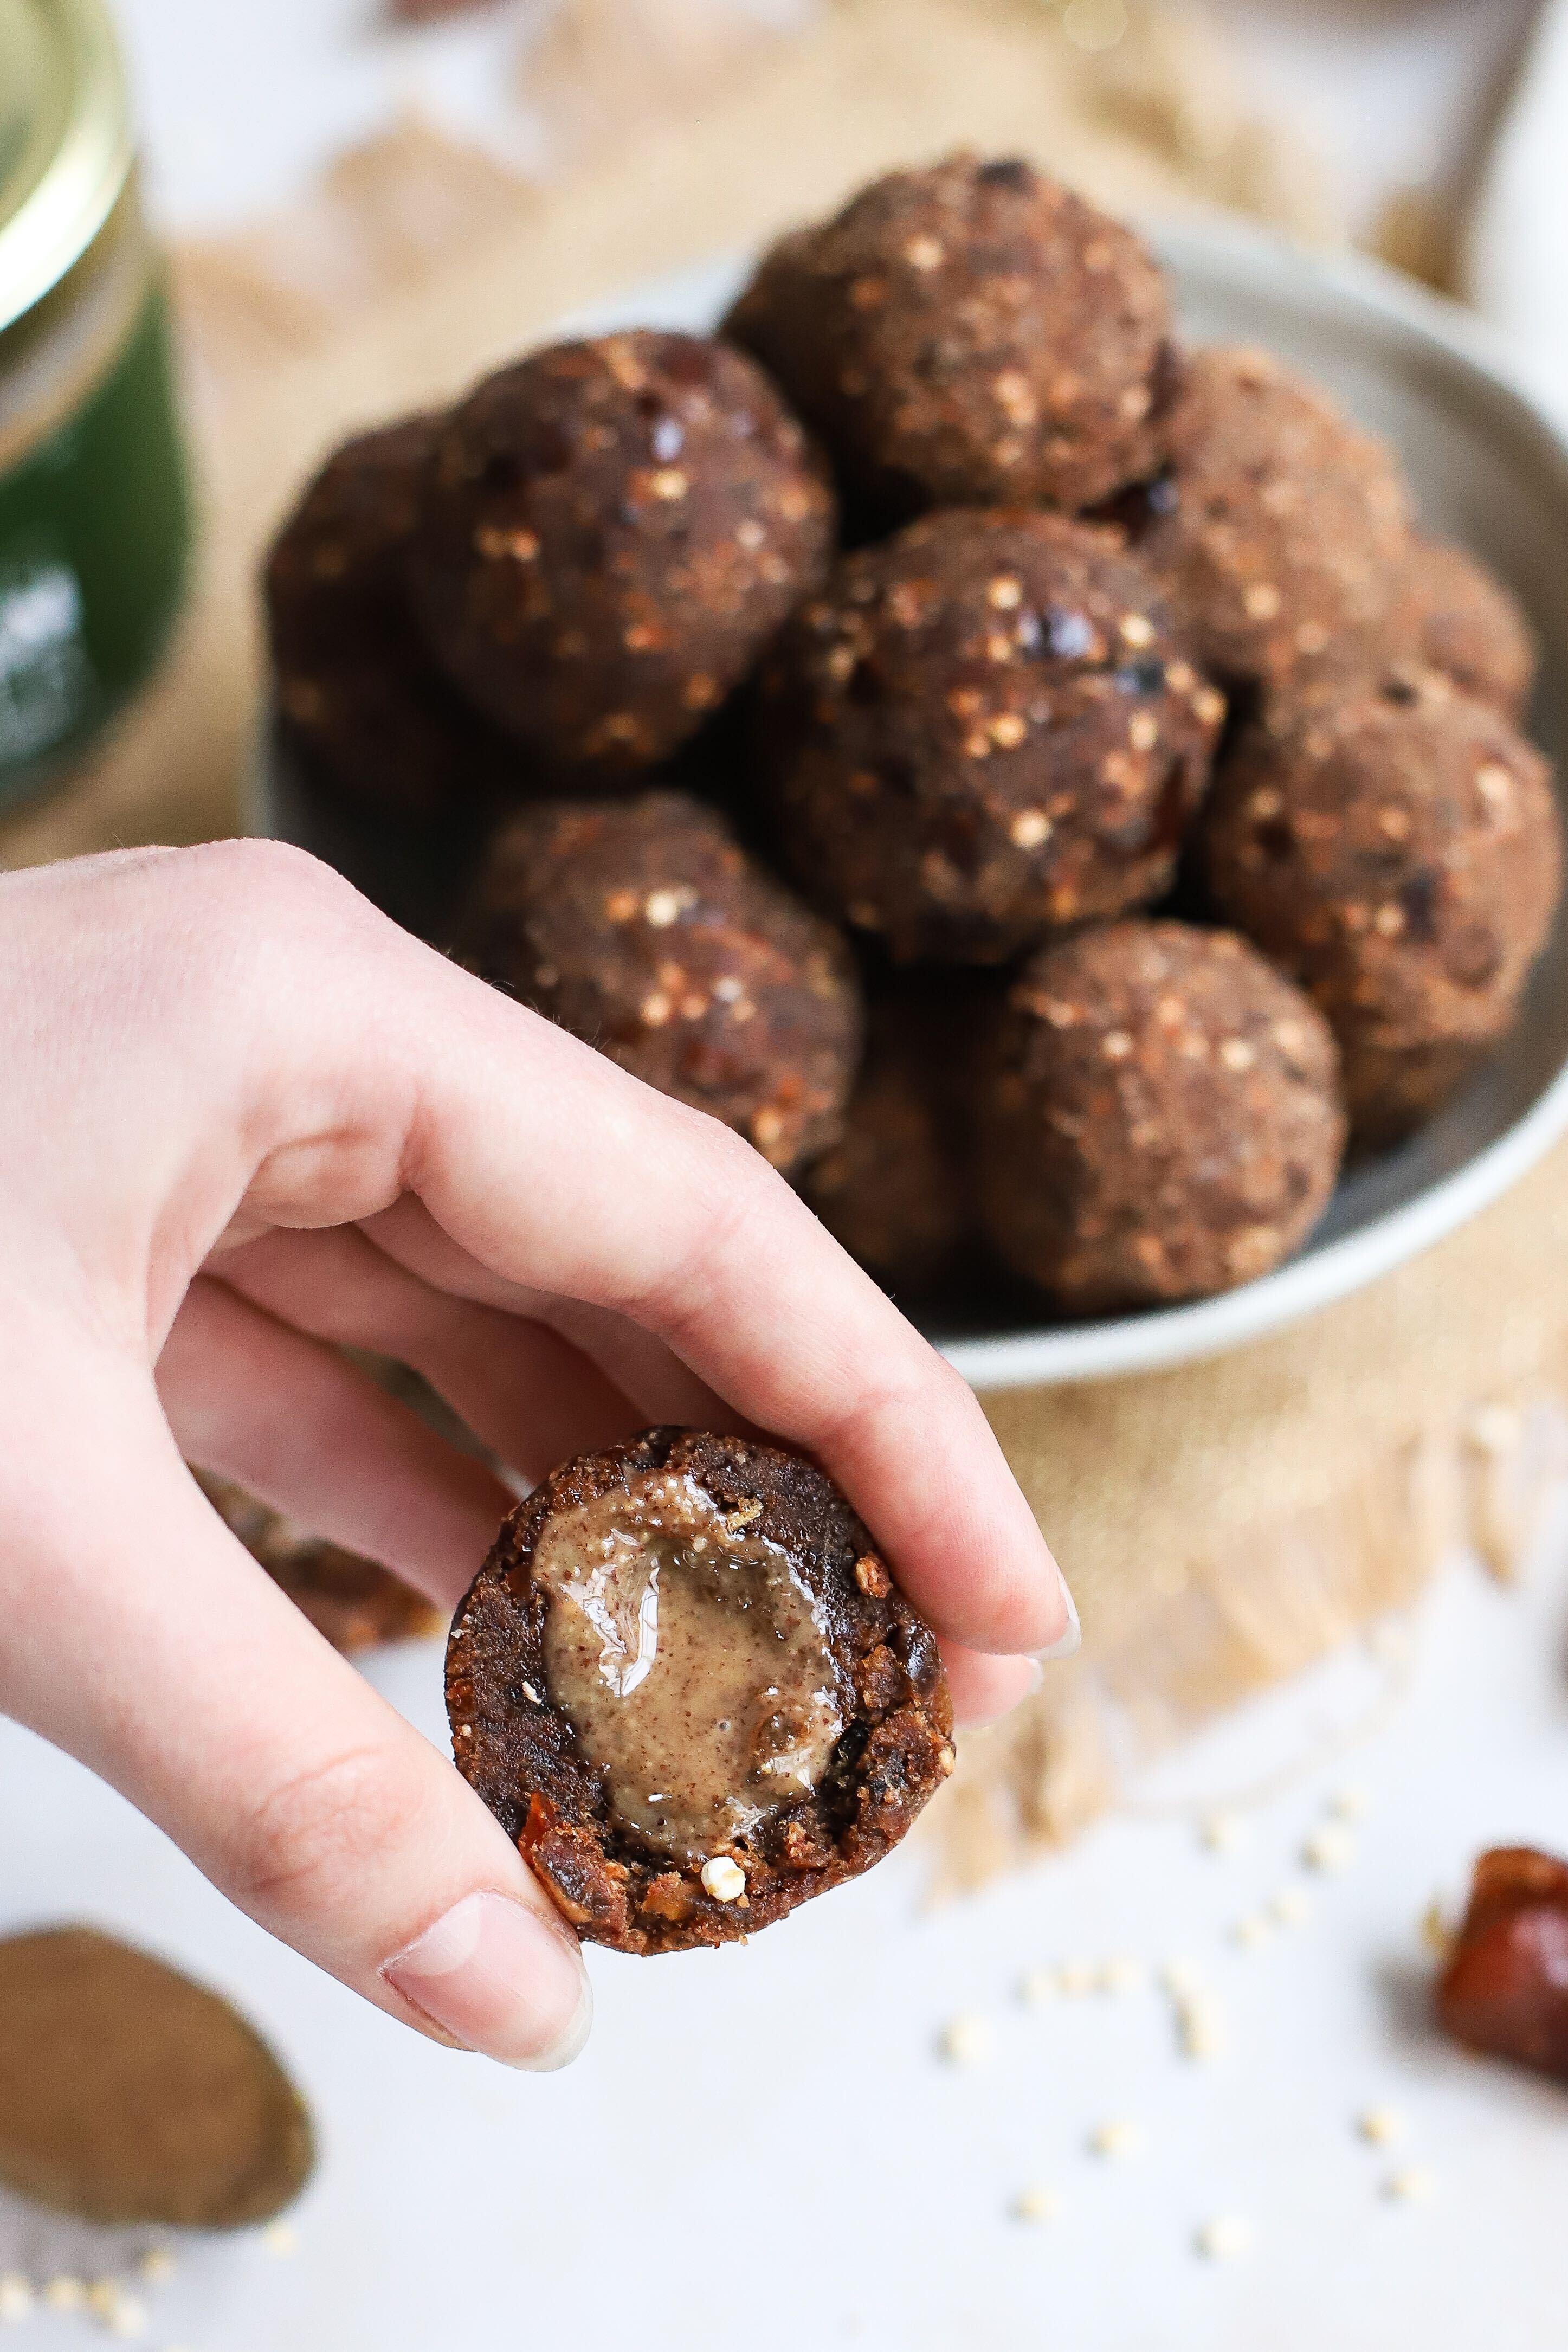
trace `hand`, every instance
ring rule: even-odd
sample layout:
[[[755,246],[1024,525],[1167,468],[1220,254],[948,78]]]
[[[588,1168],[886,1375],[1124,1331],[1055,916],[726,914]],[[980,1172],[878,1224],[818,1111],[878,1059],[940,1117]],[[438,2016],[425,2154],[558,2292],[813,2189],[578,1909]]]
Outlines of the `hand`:
[[[577,1945],[503,1832],[453,1769],[319,1639],[207,1506],[182,1457],[229,1475],[319,1533],[384,1562],[448,1608],[468,1585],[513,1497],[484,1465],[447,1444],[338,1352],[349,1344],[394,1356],[422,1372],[499,1458],[527,1476],[655,1421],[756,1425],[810,1450],[841,1482],[944,1642],[959,1714],[989,1717],[1020,1696],[1069,1621],[1062,1584],[973,1397],[749,1147],[706,1117],[672,1103],[401,932],[323,866],[273,844],[122,853],[0,879],[0,1705],[114,1782],[251,1916],[393,2016],[518,2065],[564,2063],[587,2032],[587,1982]]]

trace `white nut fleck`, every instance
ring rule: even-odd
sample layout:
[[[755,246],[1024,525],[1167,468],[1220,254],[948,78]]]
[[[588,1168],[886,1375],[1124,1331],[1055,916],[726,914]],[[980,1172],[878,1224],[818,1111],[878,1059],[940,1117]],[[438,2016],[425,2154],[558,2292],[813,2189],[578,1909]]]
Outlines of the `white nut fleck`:
[[[1041,2006],[1057,1997],[1061,1990],[1058,1971],[1044,1968],[1038,1968],[1026,1972],[1019,1983],[1019,1998],[1030,2006]]]
[[[705,1863],[700,1874],[704,1888],[716,1901],[727,1904],[736,1900],[745,1892],[746,1881],[744,1873],[731,1857],[716,1856]]]
[[[1100,1971],[1100,1989],[1110,1996],[1120,1997],[1140,1993],[1146,1984],[1146,1972],[1142,1963],[1134,1958],[1118,1956],[1106,1961]]]
[[[1202,1843],[1207,1850],[1217,1853],[1231,1853],[1241,1847],[1246,1842],[1245,1824],[1233,1813],[1219,1811],[1209,1814],[1201,1826]]]
[[[87,2301],[87,2289],[84,2282],[75,2274],[60,2273],[52,2277],[43,2288],[41,2299],[47,2308],[59,2311],[79,2310]]]
[[[1329,1810],[1333,1816],[1342,1822],[1352,1822],[1364,1818],[1371,1803],[1368,1792],[1363,1784],[1352,1783],[1341,1788],[1330,1800]]]
[[[651,927],[663,929],[673,925],[685,908],[691,904],[695,894],[688,887],[664,887],[650,892],[643,901],[643,911],[644,919]]]
[[[1124,2119],[1106,2123],[1097,2127],[1091,2136],[1089,2145],[1092,2154],[1113,2160],[1124,2160],[1138,2157],[1145,2152],[1148,2143],[1148,2135],[1144,2126],[1136,2121]]]
[[[1392,2200],[1402,2202],[1427,2202],[1437,2194],[1438,2182],[1435,2174],[1429,2168],[1413,2165],[1392,2175],[1386,2185],[1386,2193]]]
[[[1397,2111],[1388,2106],[1379,2105],[1365,2110],[1357,2119],[1356,2128],[1361,2137],[1373,2145],[1384,2146],[1392,2144],[1403,2137],[1406,2129],[1405,2120]]]
[[[1281,1890],[1273,1899],[1270,1906],[1270,1914],[1278,1924],[1288,1927],[1302,1924],[1311,1914],[1312,1905],[1311,1897],[1304,1889],[1292,1886]]]

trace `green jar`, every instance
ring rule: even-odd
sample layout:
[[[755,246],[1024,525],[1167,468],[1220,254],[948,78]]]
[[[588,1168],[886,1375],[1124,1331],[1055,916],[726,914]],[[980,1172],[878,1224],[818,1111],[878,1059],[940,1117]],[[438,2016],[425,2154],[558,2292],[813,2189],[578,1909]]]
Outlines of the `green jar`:
[[[102,0],[0,0],[0,813],[55,782],[149,675],[179,605],[189,534],[189,499],[177,426],[162,288],[138,202],[126,84]]]

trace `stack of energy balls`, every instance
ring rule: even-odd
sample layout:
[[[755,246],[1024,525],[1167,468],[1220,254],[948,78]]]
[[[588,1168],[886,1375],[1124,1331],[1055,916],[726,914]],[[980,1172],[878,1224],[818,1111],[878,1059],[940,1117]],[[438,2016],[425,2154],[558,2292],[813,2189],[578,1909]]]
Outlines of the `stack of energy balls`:
[[[650,1082],[747,1136],[881,1281],[916,1300],[1023,1277],[1030,1315],[1111,1313],[1218,1291],[1263,1274],[1302,1243],[1330,1198],[1347,1144],[1381,1150],[1427,1120],[1508,1030],[1557,906],[1563,851],[1548,764],[1520,731],[1536,656],[1511,594],[1465,552],[1419,540],[1396,461],[1314,388],[1254,350],[1180,348],[1162,274],[1136,237],[1023,163],[959,156],[875,182],[834,218],[773,248],[713,340],[648,331],[556,345],[490,377],[458,405],[350,442],[308,488],[274,548],[267,575],[278,721],[286,754],[320,804],[427,845],[487,840],[458,905],[428,926],[479,971]]]

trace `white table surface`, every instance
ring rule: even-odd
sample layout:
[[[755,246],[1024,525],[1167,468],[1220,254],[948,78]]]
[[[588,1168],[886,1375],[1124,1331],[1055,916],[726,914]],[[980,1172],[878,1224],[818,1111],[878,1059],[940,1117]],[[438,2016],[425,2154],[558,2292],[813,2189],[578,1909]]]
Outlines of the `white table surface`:
[[[284,2053],[319,2117],[323,2159],[295,2216],[297,2249],[281,2259],[260,2232],[186,2245],[172,2280],[150,2290],[151,2345],[208,2352],[619,2346],[677,2352],[741,2340],[761,2352],[1155,2352],[1200,2345],[1205,2352],[1560,2352],[1568,2333],[1568,2095],[1451,2051],[1432,2034],[1421,1916],[1435,1894],[1456,1896],[1473,1853],[1498,1838],[1562,1844],[1568,1818],[1568,1572],[1561,1530],[1515,1591],[1457,1565],[1416,1620],[1409,1667],[1349,1654],[1181,1755],[1146,1799],[1225,1798],[1340,1728],[1344,1748],[1249,1811],[1239,1851],[1210,1853],[1183,1812],[1117,1818],[1057,1858],[955,1906],[923,1911],[917,1851],[738,1948],[647,1963],[591,1953],[599,2024],[585,2056],[564,2075],[531,2079],[429,2046],[358,2002],[230,1910],[163,1838],[85,1772],[18,1729],[0,1726],[0,1921],[90,1917],[163,1952],[235,1997]],[[1185,1959],[1222,2004],[1230,2053],[1202,2063],[1180,2054],[1169,1998],[1156,1990],[1023,2004],[1017,1987],[1031,1967]],[[146,2243],[52,2222],[0,2199],[0,2269],[101,2271]],[[373,1679],[435,1738],[439,1728],[439,1645],[383,1655]],[[1347,1866],[1328,1875],[1303,1867],[1302,1846],[1343,1790],[1365,1795]],[[1249,1949],[1232,1931],[1289,1887],[1307,1894],[1311,1916]],[[938,2054],[944,2027],[973,2014],[993,2040],[989,2062],[958,2068]],[[1252,2248],[1232,2263],[1202,2259],[1194,2234],[1221,2214],[1250,2224]],[[1118,2120],[1145,2127],[1146,2154],[1114,2163],[1088,2152],[1091,2133]],[[16,2344],[102,2341],[93,2325],[47,2315],[16,2330]],[[1364,2144],[1355,2118],[1380,2105],[1406,2119],[1397,2146]],[[1059,2193],[1060,2219],[1030,2227],[1009,2209],[1034,2184]],[[1394,2173],[1418,2165],[1435,2176],[1431,2201],[1402,2203],[1386,2193]]]
[[[916,1852],[740,1949],[646,1964],[592,1955],[600,2024],[586,2056],[564,2076],[537,2081],[434,2049],[360,2004],[231,1911],[161,1835],[86,1773],[14,1727],[0,1727],[0,1926],[89,1917],[157,1948],[235,1997],[286,2054],[319,2117],[323,2158],[283,2253],[262,2232],[183,2245],[173,2278],[144,2289],[150,2346],[190,2352],[276,2352],[281,2345],[435,2352],[481,2346],[862,2347],[869,2352],[1560,2352],[1568,2339],[1568,2095],[1449,2051],[1431,2033],[1420,1916],[1436,1892],[1456,1900],[1475,1852],[1496,1841],[1568,1845],[1568,1522],[1560,1520],[1515,1591],[1457,1563],[1410,1628],[1247,1710],[1142,1784],[1143,1811],[1108,1823],[1068,1853],[942,1912],[924,1911]],[[214,224],[285,194],[298,172],[430,79],[477,117],[491,27],[381,43],[343,0],[127,0],[162,212],[182,225]],[[1018,1979],[1033,1966],[1126,1956],[1150,1969],[1183,1958],[1223,2005],[1230,2054],[1202,2064],[1181,2055],[1169,1997],[1155,1990],[1023,2005]],[[57,2223],[0,2198],[0,2271],[123,2269],[146,2242]],[[381,1657],[372,1678],[442,1745],[437,1644]],[[1302,1845],[1346,1787],[1366,1794],[1349,1866],[1327,1876],[1303,1868]],[[1249,1810],[1239,1851],[1208,1852],[1194,1820],[1285,1766],[1278,1793]],[[1311,1916],[1249,1949],[1231,1931],[1288,1887],[1310,1895]],[[97,2323],[40,2312],[16,2327],[17,2346],[101,2343]],[[943,2027],[971,2012],[984,2021],[993,2056],[960,2069],[937,2054]],[[1251,2251],[1223,2265],[1198,2255],[1194,2233],[1220,2214],[1249,2223]],[[1110,2120],[1141,2124],[1147,2153],[1120,2164],[1090,2154],[1088,2136]],[[1059,2193],[1061,2218],[1042,2228],[1015,2219],[1012,2200],[1037,2183]],[[1406,2119],[1397,2147],[1361,2142],[1354,2118],[1377,2105]],[[1370,54],[1423,28],[1368,2]],[[1430,2202],[1399,2202],[1386,2184],[1409,2166],[1433,2174]]]

